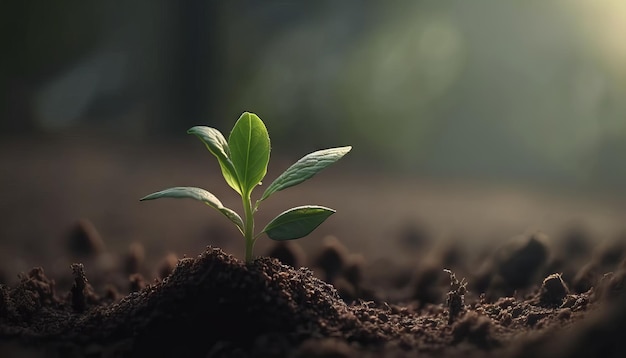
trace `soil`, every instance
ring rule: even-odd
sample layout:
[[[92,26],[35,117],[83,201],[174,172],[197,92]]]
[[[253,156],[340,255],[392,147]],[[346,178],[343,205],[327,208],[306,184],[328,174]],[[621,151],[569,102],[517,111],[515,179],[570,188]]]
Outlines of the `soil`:
[[[626,328],[626,246],[623,239],[600,241],[579,226],[569,226],[557,236],[535,230],[497,243],[477,239],[470,248],[465,239],[439,241],[424,223],[437,223],[439,210],[432,209],[409,225],[395,223],[397,231],[386,231],[387,246],[369,238],[371,221],[360,218],[346,227],[331,223],[319,233],[316,247],[306,240],[276,244],[267,240],[257,247],[258,258],[247,264],[229,253],[240,253],[239,238],[222,225],[198,228],[192,224],[179,226],[178,236],[158,245],[157,240],[126,239],[137,232],[122,230],[127,224],[111,213],[101,216],[113,199],[106,192],[96,199],[103,207],[93,209],[95,219],[79,219],[72,225],[58,226],[68,206],[53,207],[52,200],[75,194],[73,185],[33,189],[31,173],[50,164],[40,157],[65,155],[78,162],[97,156],[104,148],[80,143],[81,154],[57,143],[44,154],[32,154],[22,170],[17,163],[1,184],[20,182],[4,194],[3,218],[0,275],[0,357],[411,357],[420,356],[473,357],[626,357],[626,347],[622,338]],[[35,216],[29,228],[15,211],[29,190],[44,198],[40,216]],[[183,211],[151,220],[149,228],[138,225],[135,230],[162,238],[169,221],[196,222]],[[321,182],[305,195],[337,208],[358,186],[339,185],[345,196],[316,190],[329,184]],[[129,195],[138,198],[145,194],[147,178],[127,176],[129,186],[138,190]],[[101,183],[124,170],[113,164],[105,178],[97,179],[85,174],[82,178],[98,188],[109,187]],[[33,245],[30,235],[42,235],[53,226],[64,227],[58,237]],[[113,163],[135,162],[140,155],[124,148]],[[201,252],[198,256],[182,257],[168,250],[180,250],[186,237],[188,252]],[[194,238],[198,235],[220,245],[198,249]],[[70,177],[50,171],[49,182],[56,183]],[[446,195],[460,197],[446,188],[437,203],[446,202]],[[382,192],[381,197],[367,197],[380,203],[393,193]],[[24,269],[25,263],[39,260],[40,267]],[[442,207],[449,220],[461,216]],[[78,200],[72,202],[86,212],[92,211]],[[331,182],[340,183],[342,175],[331,175]],[[472,225],[460,231],[471,237]],[[474,225],[480,217],[467,214]],[[600,221],[605,228],[618,224]],[[454,199],[454,208],[465,205]],[[431,185],[423,193],[437,191]],[[352,244],[360,239],[366,240],[359,246]],[[12,279],[14,271],[24,271]]]
[[[623,357],[626,349],[620,340],[626,326],[626,269],[604,276],[597,288],[581,293],[571,293],[559,274],[548,275],[538,288],[523,296],[507,296],[491,301],[484,295],[466,300],[467,283],[460,280],[449,270],[450,287],[445,304],[391,304],[375,299],[366,301],[356,297],[348,304],[334,286],[316,278],[308,268],[295,269],[274,258],[263,257],[247,264],[217,248],[209,248],[198,257],[181,259],[166,278],[123,296],[111,288],[103,295],[97,295],[88,280],[81,264],[72,265],[74,283],[69,293],[59,293],[42,268],[35,268],[20,277],[20,282],[13,287],[0,286],[0,329],[2,356],[114,357],[118,356],[257,357],[347,357],[380,356],[409,357],[418,354],[436,356],[587,357],[592,356]]]

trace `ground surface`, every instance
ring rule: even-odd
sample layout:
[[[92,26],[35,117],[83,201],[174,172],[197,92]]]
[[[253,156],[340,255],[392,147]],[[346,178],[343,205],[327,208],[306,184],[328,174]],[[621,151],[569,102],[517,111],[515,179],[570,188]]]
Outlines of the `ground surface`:
[[[259,241],[255,253],[280,259],[261,258],[247,265],[239,260],[243,246],[236,230],[215,213],[192,201],[137,202],[138,197],[169,186],[188,185],[210,188],[225,204],[238,210],[239,204],[233,192],[222,182],[211,156],[193,143],[116,143],[84,137],[7,140],[0,143],[0,160],[5,170],[0,178],[0,283],[0,356],[209,356],[318,356],[322,357],[383,356],[479,356],[556,357],[625,356],[626,350],[619,337],[626,328],[626,242],[623,237],[626,206],[618,196],[547,192],[500,185],[471,185],[414,178],[398,178],[350,167],[346,172],[334,167],[303,185],[277,194],[261,208],[258,219],[262,224],[291,205],[318,204],[333,207],[339,212],[307,239],[277,246],[265,238]],[[269,180],[304,153],[271,163]]]

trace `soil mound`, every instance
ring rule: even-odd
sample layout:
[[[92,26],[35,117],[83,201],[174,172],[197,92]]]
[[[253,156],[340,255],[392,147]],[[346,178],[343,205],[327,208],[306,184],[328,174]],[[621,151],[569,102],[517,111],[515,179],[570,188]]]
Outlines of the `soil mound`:
[[[612,338],[604,334],[602,347],[593,345],[588,339],[599,330],[622,327],[623,307],[613,302],[620,315],[612,316],[602,309],[587,325],[576,324],[594,307],[592,301],[606,302],[592,291],[581,294],[570,294],[557,274],[549,276],[535,293],[526,298],[504,297],[490,303],[484,299],[465,300],[466,286],[450,272],[451,288],[447,305],[389,305],[385,303],[358,300],[349,306],[342,300],[334,287],[317,278],[306,268],[295,269],[280,263],[277,259],[260,258],[247,265],[217,248],[209,248],[198,257],[181,259],[168,277],[118,300],[113,292],[97,297],[81,264],[73,264],[74,285],[67,295],[57,295],[54,282],[45,276],[43,269],[37,268],[22,276],[15,287],[0,286],[0,356],[13,356],[27,353],[31,356],[108,357],[112,356],[193,357],[324,357],[413,356],[417,353],[440,356],[568,356],[568,337],[577,337],[577,342],[590,342],[583,348],[593,353],[608,349],[610,354],[624,353],[618,346],[606,345]],[[622,276],[616,275],[603,295],[616,303]],[[557,338],[547,345],[547,335]],[[605,327],[601,317],[610,317]]]

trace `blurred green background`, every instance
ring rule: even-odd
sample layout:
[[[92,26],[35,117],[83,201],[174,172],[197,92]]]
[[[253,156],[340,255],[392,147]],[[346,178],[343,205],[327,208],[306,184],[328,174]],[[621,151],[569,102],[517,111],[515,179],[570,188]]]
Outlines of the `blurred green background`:
[[[146,0],[98,2],[72,0],[59,2],[43,1],[2,1],[0,19],[3,50],[0,59],[0,137],[84,133],[109,139],[181,136],[191,125],[206,124],[227,132],[243,110],[254,111],[266,122],[275,147],[291,147],[296,154],[334,145],[354,145],[351,162],[379,171],[426,176],[504,180],[624,192],[626,135],[626,2],[618,0],[516,1],[481,0],[467,1],[183,1],[155,2]]]

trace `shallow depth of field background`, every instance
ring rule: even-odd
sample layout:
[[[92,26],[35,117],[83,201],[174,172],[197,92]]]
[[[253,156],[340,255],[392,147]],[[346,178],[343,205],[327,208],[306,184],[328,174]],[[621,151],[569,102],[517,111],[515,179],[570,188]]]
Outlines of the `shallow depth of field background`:
[[[237,195],[224,184],[213,157],[184,130],[194,125],[210,125],[227,133],[243,110],[255,112],[267,123],[273,147],[269,181],[302,155],[317,149],[350,144],[355,148],[345,159],[309,182],[275,195],[259,212],[260,225],[291,205],[318,204],[334,207],[339,212],[300,244],[314,251],[325,235],[334,235],[367,258],[388,257],[411,260],[402,243],[424,234],[434,241],[453,240],[469,248],[481,240],[503,241],[517,234],[541,230],[556,238],[569,230],[583,230],[599,241],[618,239],[626,227],[622,222],[626,209],[626,40],[626,4],[619,0],[534,2],[468,1],[261,1],[97,2],[2,2],[0,16],[3,51],[0,61],[0,260],[7,277],[45,261],[66,271],[61,253],[66,232],[78,218],[89,218],[99,230],[112,254],[126,252],[130,242],[144,243],[148,256],[156,260],[169,251],[194,256],[207,244],[230,247],[239,256],[242,245],[238,232],[217,214],[192,201],[137,202],[138,198],[156,190],[179,185],[201,186],[217,194],[228,205],[239,211]],[[263,238],[256,249],[259,255],[272,244]]]

